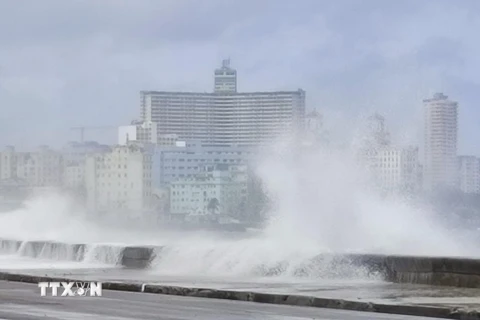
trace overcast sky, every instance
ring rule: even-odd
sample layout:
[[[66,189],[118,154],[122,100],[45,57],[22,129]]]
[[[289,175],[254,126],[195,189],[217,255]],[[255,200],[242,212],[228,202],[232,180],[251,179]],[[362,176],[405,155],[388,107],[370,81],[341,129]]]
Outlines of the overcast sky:
[[[304,88],[307,92],[307,108],[315,108],[325,114],[326,126],[339,133],[359,116],[375,111],[383,112],[396,140],[408,143],[420,143],[422,128],[422,100],[439,90],[460,103],[460,153],[480,155],[480,1],[444,0],[380,0],[376,1],[268,0],[95,0],[87,1],[46,0],[38,1],[0,1],[0,146],[13,144],[25,149],[44,144],[59,146],[69,140],[78,139],[78,134],[68,129],[74,126],[112,126],[127,124],[139,115],[139,90],[211,91],[213,86],[213,69],[221,64],[222,58],[229,57],[238,72],[239,91],[271,90]],[[86,132],[86,138],[114,138],[113,129]]]

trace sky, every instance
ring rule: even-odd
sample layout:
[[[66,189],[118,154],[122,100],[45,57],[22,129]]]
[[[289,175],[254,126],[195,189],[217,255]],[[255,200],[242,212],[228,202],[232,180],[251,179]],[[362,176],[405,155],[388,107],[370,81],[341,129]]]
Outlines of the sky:
[[[375,112],[383,113],[396,143],[421,145],[422,131],[422,100],[440,91],[459,103],[459,153],[480,155],[480,43],[477,38],[480,27],[480,1],[474,0],[350,0],[197,0],[69,0],[19,0],[0,2],[0,146],[14,145],[21,149],[31,149],[43,144],[58,147],[70,140],[79,139],[79,133],[69,128],[79,126],[105,127],[86,131],[85,138],[109,142],[115,139],[115,126],[127,124],[139,117],[139,90],[213,91],[213,69],[221,65],[221,60],[230,57],[232,67],[237,69],[239,91],[295,90],[301,88],[307,91],[307,109],[315,108],[324,114],[326,128],[335,134],[342,135],[362,116]]]

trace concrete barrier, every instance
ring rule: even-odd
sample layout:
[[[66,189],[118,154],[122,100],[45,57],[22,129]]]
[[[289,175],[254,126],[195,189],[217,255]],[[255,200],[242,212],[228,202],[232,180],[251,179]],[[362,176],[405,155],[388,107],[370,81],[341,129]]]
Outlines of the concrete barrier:
[[[10,254],[16,253],[20,247],[22,243],[21,241],[6,239],[0,239],[0,251],[1,253]]]
[[[121,265],[127,268],[142,269],[148,268],[151,262],[155,256],[155,252],[162,249],[155,247],[129,247],[124,248],[122,252]]]
[[[381,274],[386,281],[401,283],[406,283],[461,287],[480,288],[480,259],[436,257],[425,257],[386,255],[361,254],[333,255],[319,255],[310,268],[315,268],[316,264],[323,265],[322,261],[327,260],[332,261],[332,266],[341,264],[358,266],[366,268],[369,272]],[[24,242],[13,240],[0,239],[0,252],[9,254],[17,252],[21,255],[37,258],[47,258],[57,260],[66,260],[81,261],[85,260],[86,244],[70,244],[48,241],[30,241]],[[161,254],[162,247],[144,246],[127,246],[122,249],[117,263],[125,268],[142,269],[149,268],[156,255]],[[275,270],[269,272],[275,274]],[[268,271],[264,275],[269,276]]]
[[[108,290],[149,293],[154,294],[176,295],[179,296],[209,298],[250,302],[296,306],[301,306],[337,309],[406,315],[434,317],[436,318],[480,320],[480,313],[475,310],[462,310],[457,308],[440,306],[406,305],[392,305],[327,298],[321,298],[308,296],[251,292],[185,287],[167,286],[117,282],[102,282],[102,290]],[[39,282],[82,282],[87,280],[80,280],[29,275],[0,272],[0,280],[9,281],[15,281],[35,284]]]
[[[454,258],[430,257],[391,256],[390,256],[385,256],[385,280],[394,282],[449,286],[476,288],[480,288],[480,259]]]

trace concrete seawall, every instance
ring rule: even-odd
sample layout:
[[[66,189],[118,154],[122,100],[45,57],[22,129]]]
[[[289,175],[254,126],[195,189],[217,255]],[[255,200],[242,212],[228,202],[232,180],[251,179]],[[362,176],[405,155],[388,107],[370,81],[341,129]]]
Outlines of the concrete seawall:
[[[333,255],[341,263],[367,268],[370,272],[379,273],[388,281],[400,283],[406,283],[474,288],[480,288],[480,259],[437,257],[427,257],[365,254]],[[21,241],[0,239],[0,254],[17,254],[30,257],[57,260],[84,261],[87,248],[87,244],[68,244],[50,241]],[[149,268],[152,261],[157,255],[161,255],[162,247],[148,246],[127,246],[118,248],[118,258],[114,259],[114,263],[125,268],[140,269]],[[104,245],[96,248],[108,247]],[[106,253],[108,248],[103,248]]]

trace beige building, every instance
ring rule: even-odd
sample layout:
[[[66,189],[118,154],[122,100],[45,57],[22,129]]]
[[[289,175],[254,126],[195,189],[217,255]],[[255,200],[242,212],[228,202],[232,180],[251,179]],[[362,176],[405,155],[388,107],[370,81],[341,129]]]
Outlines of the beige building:
[[[152,209],[152,155],[142,144],[129,143],[126,145],[112,147],[110,152],[87,155],[85,171],[85,177],[87,201],[88,210],[104,212],[116,211],[118,212],[123,211],[133,212],[139,214]]]

